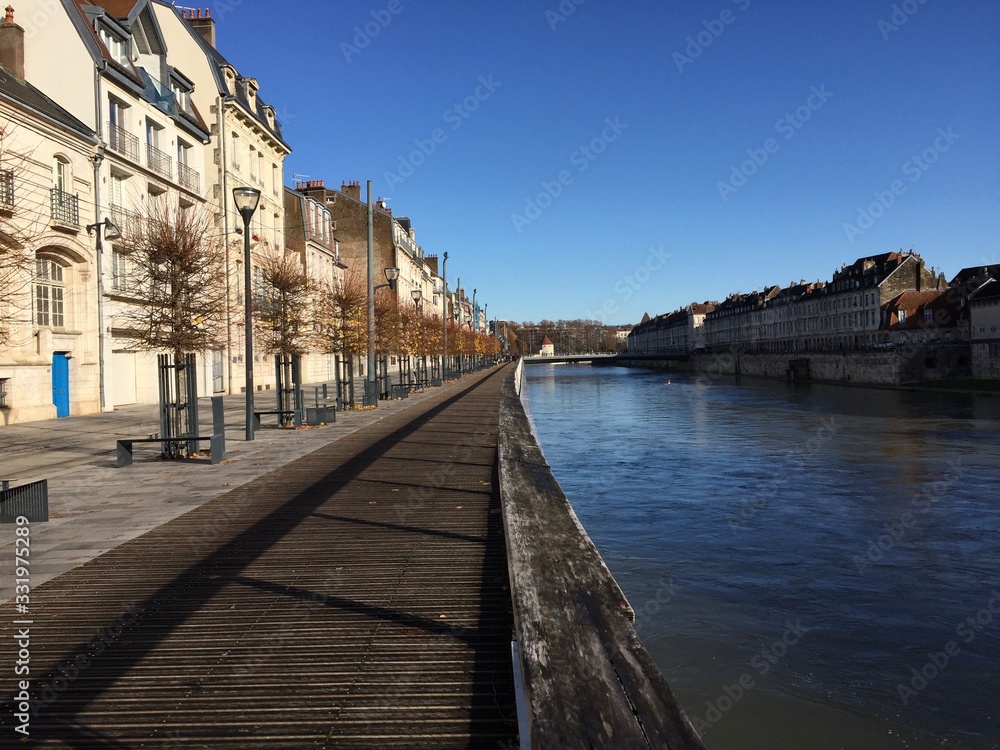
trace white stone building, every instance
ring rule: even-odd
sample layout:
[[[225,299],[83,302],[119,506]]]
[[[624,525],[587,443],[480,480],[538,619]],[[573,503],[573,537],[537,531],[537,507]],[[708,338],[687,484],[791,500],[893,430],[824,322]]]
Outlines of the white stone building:
[[[0,343],[0,425],[96,412],[101,406],[100,372],[101,368],[97,320],[98,288],[96,248],[85,227],[95,221],[95,157],[99,152],[97,137],[90,127],[25,80],[25,33],[10,13],[0,29],[0,245]],[[16,255],[25,262],[16,270],[8,263]]]

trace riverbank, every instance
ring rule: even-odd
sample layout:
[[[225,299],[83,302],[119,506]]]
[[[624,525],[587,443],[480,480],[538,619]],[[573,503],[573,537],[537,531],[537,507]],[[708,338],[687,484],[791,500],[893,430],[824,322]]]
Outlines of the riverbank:
[[[691,373],[712,379],[723,377],[750,377],[762,379],[893,390],[942,393],[958,393],[988,396],[1000,396],[1000,380],[976,380],[968,378],[905,380],[905,371],[900,364],[900,354],[893,352],[869,352],[814,354],[802,357],[772,354],[734,354],[725,352],[709,354],[694,354],[687,361],[630,360],[625,356],[615,364],[619,366],[663,372]],[[907,359],[914,359],[911,352]]]

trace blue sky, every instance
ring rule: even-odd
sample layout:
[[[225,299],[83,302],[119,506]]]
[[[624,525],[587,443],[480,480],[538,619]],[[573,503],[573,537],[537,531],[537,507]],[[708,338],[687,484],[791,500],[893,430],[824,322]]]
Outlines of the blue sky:
[[[494,3],[444,0],[299,1],[281,6],[259,0],[217,0],[218,45],[242,72],[261,81],[261,95],[278,109],[293,153],[286,162],[286,183],[295,172],[339,187],[341,180],[371,181],[397,215],[409,215],[427,253],[449,253],[448,275],[489,304],[489,315],[518,321],[586,317],[615,324],[766,285],[829,278],[833,270],[864,255],[913,248],[950,278],[962,267],[1000,261],[1000,8],[996,1],[714,0],[710,2],[578,0]]]

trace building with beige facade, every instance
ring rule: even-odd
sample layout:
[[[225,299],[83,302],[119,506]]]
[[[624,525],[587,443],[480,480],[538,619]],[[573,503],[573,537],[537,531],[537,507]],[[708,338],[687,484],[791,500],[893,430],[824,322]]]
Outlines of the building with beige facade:
[[[101,149],[93,128],[56,103],[25,79],[25,33],[10,11],[0,29],[0,259],[0,424],[28,421],[96,412],[101,406],[97,257],[95,243],[85,227],[95,222],[95,160]]]
[[[210,393],[238,393],[245,388],[244,289],[244,255],[243,222],[233,199],[233,188],[250,187],[259,190],[262,196],[250,224],[252,280],[255,289],[263,284],[259,262],[265,254],[284,254],[284,160],[291,151],[284,139],[275,109],[262,98],[258,80],[242,74],[216,47],[216,22],[207,11],[180,9],[161,0],[151,1],[171,48],[190,61],[194,81],[193,102],[210,118],[211,146],[204,154],[206,193],[219,231],[226,241],[230,310],[227,316],[225,348],[212,353]],[[271,388],[275,382],[274,361],[255,345],[254,366],[256,390]]]

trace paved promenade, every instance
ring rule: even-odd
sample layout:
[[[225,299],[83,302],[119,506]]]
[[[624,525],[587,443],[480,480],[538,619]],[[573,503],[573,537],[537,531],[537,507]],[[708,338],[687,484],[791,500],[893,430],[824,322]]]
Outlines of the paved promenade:
[[[156,432],[155,409],[123,409],[113,414],[0,428],[0,449],[13,448],[14,460],[4,463],[3,477],[25,482],[37,473],[50,477],[50,523],[31,525],[30,662],[32,709],[29,746],[91,748],[504,748],[516,735],[509,646],[512,625],[494,465],[501,372],[492,370],[366,412],[340,413],[336,425],[302,430],[265,430],[252,444],[239,440],[242,424],[232,418],[226,463],[219,465],[150,461],[113,469],[114,438]],[[9,571],[4,570],[4,625],[0,630],[0,681],[5,705],[0,721],[0,746],[13,746],[16,644]],[[14,526],[4,526],[1,565],[12,570]],[[60,460],[43,472],[34,456],[41,449]],[[34,450],[22,450],[21,435],[33,435]]]

